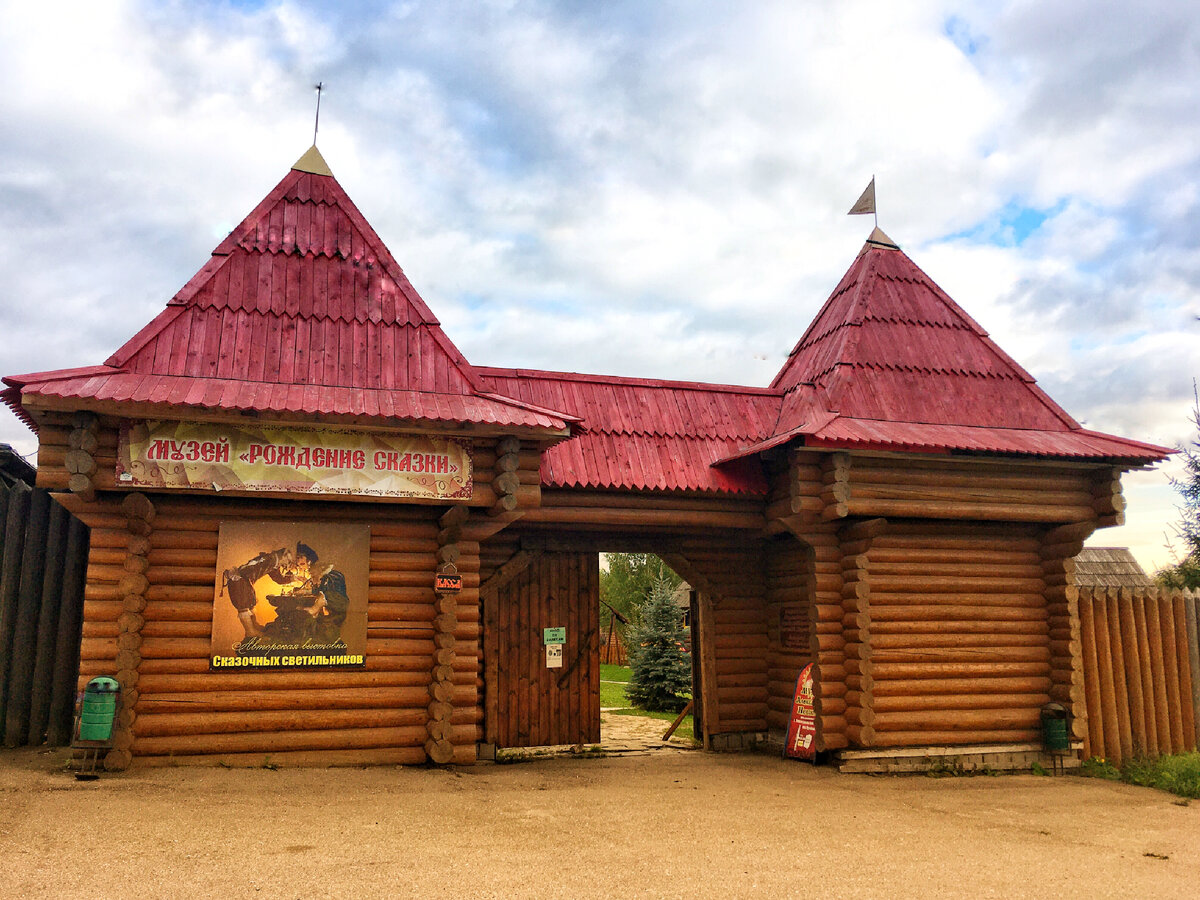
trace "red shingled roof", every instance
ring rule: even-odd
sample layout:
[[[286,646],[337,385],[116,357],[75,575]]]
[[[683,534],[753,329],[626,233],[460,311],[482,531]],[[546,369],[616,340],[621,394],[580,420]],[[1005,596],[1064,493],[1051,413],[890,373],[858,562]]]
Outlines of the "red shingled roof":
[[[212,258],[153,321],[101,366],[4,378],[10,388],[0,395],[30,425],[21,396],[197,408],[533,428],[553,437],[584,431],[544,452],[541,479],[546,486],[765,493],[766,485],[758,454],[793,441],[809,445],[938,453],[976,452],[1148,463],[1168,455],[1164,448],[1084,430],[1036,386],[1033,379],[895,245],[877,229],[767,389],[470,366],[446,336],[382,242],[343,191],[313,148],[217,249]]]
[[[716,468],[714,463],[771,434],[778,415],[779,393],[768,389],[499,368],[476,368],[481,382],[503,393],[532,403],[573,411],[583,419],[586,432],[547,450],[542,456],[541,479],[546,486],[717,491],[759,494],[766,492],[766,482],[758,459],[747,459]]]
[[[785,436],[803,439],[804,444],[929,452],[967,451],[1058,457],[1118,459],[1141,463],[1164,459],[1169,449],[1085,430],[1038,387],[1032,377],[993,342],[984,330],[880,231],[876,230],[793,351],[771,386],[785,394],[773,445]]]
[[[314,147],[214,252],[210,261],[172,299],[165,310],[99,367],[10,377],[4,380],[27,395],[86,400],[180,405],[197,408],[411,420],[415,422],[525,427],[565,433],[575,418],[479,389],[472,369],[444,333],[391,254],[331,174]]]

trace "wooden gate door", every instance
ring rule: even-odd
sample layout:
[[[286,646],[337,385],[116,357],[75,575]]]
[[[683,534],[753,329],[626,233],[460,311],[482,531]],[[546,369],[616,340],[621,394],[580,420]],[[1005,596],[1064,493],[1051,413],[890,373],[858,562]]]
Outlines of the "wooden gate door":
[[[524,747],[592,743],[600,740],[599,683],[599,624],[598,617],[599,561],[596,553],[546,552],[536,554],[526,569],[498,591],[494,599],[485,605],[485,655],[486,739],[499,747]],[[545,629],[565,629],[560,667],[549,668]]]

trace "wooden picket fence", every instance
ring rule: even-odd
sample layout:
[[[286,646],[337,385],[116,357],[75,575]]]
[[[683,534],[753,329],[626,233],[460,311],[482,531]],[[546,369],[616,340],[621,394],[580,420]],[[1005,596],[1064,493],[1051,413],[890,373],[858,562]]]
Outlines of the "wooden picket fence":
[[[1078,603],[1087,719],[1084,757],[1103,757],[1114,766],[1132,758],[1195,750],[1200,739],[1200,639],[1197,629],[1197,600],[1200,594],[1186,591],[1145,588],[1080,587]]]
[[[10,483],[0,480],[0,732],[5,747],[50,745],[63,746],[70,743],[74,713],[89,540],[89,530],[41,488],[32,488],[20,480]]]

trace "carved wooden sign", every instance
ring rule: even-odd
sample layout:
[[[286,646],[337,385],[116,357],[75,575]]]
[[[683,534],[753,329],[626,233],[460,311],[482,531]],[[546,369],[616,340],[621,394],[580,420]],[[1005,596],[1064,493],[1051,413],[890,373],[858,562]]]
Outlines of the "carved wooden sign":
[[[460,592],[462,588],[462,575],[455,573],[435,573],[435,592],[445,594],[455,594]]]
[[[779,612],[780,644],[783,649],[802,651],[807,651],[809,646],[808,619],[805,606],[801,604],[785,604],[780,607]]]

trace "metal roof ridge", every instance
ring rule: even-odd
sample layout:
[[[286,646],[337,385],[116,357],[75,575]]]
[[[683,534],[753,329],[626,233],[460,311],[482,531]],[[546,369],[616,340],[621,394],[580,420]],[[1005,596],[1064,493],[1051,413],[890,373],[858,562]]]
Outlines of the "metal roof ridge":
[[[582,417],[530,403],[495,392],[485,391],[478,391],[476,395],[481,398],[497,402],[517,408],[560,418],[569,423],[580,423],[584,421]]]
[[[4,376],[0,381],[14,388],[19,388],[29,384],[65,380],[73,378],[91,377],[97,375],[118,374],[120,369],[106,364],[95,365]]]
[[[769,387],[661,379],[654,379],[625,376],[564,372],[549,370],[487,366],[472,366],[482,376],[524,378],[604,384],[619,386],[693,390],[706,392],[739,393],[754,396],[782,396],[783,391]]]

